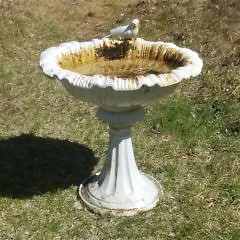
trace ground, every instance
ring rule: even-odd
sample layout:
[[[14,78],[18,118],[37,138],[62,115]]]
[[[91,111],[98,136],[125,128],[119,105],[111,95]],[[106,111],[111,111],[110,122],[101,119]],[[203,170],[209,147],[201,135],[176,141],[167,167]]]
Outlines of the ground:
[[[120,239],[194,239],[236,240],[240,238],[240,73],[240,5],[238,0],[111,0],[47,0],[0,0],[0,239]],[[101,169],[107,148],[108,138],[108,127],[95,118],[96,107],[79,101],[70,96],[57,81],[44,76],[39,66],[39,54],[49,47],[68,41],[84,41],[104,36],[114,27],[131,22],[132,18],[139,18],[141,23],[139,37],[153,41],[159,40],[174,43],[181,47],[187,47],[197,52],[204,62],[202,73],[196,78],[182,81],[175,94],[163,100],[155,102],[145,108],[146,112],[144,120],[135,126],[132,133],[135,156],[140,170],[154,176],[164,186],[164,195],[155,209],[139,216],[118,218],[105,215],[101,216],[90,213],[76,199],[76,189],[84,178]]]

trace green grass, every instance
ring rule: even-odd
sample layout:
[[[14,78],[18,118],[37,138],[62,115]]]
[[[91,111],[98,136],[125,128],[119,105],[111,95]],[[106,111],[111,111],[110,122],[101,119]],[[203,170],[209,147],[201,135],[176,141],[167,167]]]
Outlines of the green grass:
[[[154,176],[163,186],[164,194],[157,206],[151,211],[137,216],[117,218],[106,215],[101,216],[89,212],[77,199],[76,189],[84,178],[100,170],[104,162],[108,139],[108,126],[95,118],[96,107],[79,101],[70,96],[57,81],[45,77],[39,67],[39,56],[42,51],[63,41],[78,40],[87,40],[93,37],[106,35],[110,26],[118,25],[114,22],[130,2],[126,1],[114,1],[96,2],[93,8],[92,1],[72,5],[70,1],[53,1],[44,2],[32,0],[30,1],[14,1],[10,8],[3,13],[0,8],[0,236],[0,240],[19,239],[49,240],[56,239],[115,239],[206,240],[238,240],[240,236],[240,217],[239,213],[240,201],[240,109],[239,104],[240,84],[238,55],[239,46],[232,41],[227,40],[230,33],[237,38],[235,23],[239,24],[239,17],[232,21],[230,17],[237,16],[231,7],[231,1],[223,1],[216,7],[207,5],[198,13],[195,1],[188,5],[171,1],[157,1],[157,4],[144,2],[144,8],[133,1],[125,14],[127,21],[138,16],[141,21],[140,36],[150,40],[158,40],[167,41],[191,48],[199,53],[204,62],[204,68],[201,75],[196,78],[183,81],[174,95],[147,106],[144,120],[136,124],[132,130],[132,137],[136,161],[140,170]],[[89,9],[94,13],[92,17],[86,17]],[[229,33],[224,30],[224,24],[228,25]]]
[[[152,124],[154,129],[158,131],[162,131],[176,136],[182,139],[183,144],[195,146],[204,140],[206,141],[221,137],[225,137],[238,136],[240,131],[240,121],[239,123],[240,110],[238,104],[230,104],[230,101],[223,99],[209,99],[205,100],[198,96],[192,99],[180,94],[176,94],[173,96],[168,98],[168,101],[163,104],[159,104],[156,108],[156,113],[152,117]]]

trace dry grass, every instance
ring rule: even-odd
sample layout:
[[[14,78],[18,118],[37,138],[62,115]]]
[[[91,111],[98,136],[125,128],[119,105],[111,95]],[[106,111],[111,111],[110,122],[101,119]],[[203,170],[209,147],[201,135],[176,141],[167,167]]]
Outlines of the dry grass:
[[[240,184],[239,136],[240,132],[240,76],[239,72],[240,58],[240,6],[237,0],[186,0],[182,1],[148,0],[112,0],[64,1],[14,0],[10,3],[6,0],[0,0],[0,184],[0,239],[164,239],[213,239],[236,240],[240,238]],[[111,27],[127,23],[137,16],[141,21],[140,37],[150,40],[159,40],[173,42],[180,46],[186,46],[198,52],[205,62],[202,74],[197,78],[184,81],[174,96],[163,101],[154,103],[146,108],[145,120],[137,124],[133,130],[133,139],[138,167],[158,179],[164,187],[164,197],[153,211],[132,218],[118,218],[91,214],[76,201],[76,189],[84,177],[100,169],[104,160],[108,139],[107,126],[94,118],[96,107],[79,101],[69,96],[56,81],[45,77],[38,66],[40,53],[47,48],[71,40],[83,41],[106,35]]]

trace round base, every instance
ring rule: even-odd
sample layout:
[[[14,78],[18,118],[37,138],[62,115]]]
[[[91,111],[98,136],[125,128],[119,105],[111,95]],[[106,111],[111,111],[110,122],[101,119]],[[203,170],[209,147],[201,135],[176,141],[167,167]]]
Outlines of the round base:
[[[162,187],[156,179],[149,175],[142,173],[140,174],[142,174],[146,177],[157,187],[159,191],[158,196],[154,198],[151,202],[147,202],[146,205],[143,206],[139,208],[123,209],[115,209],[105,208],[100,206],[96,204],[91,201],[88,194],[88,190],[87,186],[89,182],[90,182],[100,174],[98,172],[97,174],[90,177],[85,180],[80,186],[78,191],[80,199],[86,206],[89,210],[99,214],[108,214],[116,216],[131,216],[136,215],[140,213],[145,212],[155,207],[160,198],[163,194],[163,189]]]

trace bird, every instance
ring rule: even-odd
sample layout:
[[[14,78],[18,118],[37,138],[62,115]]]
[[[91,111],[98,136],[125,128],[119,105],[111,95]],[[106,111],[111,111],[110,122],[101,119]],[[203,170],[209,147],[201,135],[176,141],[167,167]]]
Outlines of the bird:
[[[121,39],[131,39],[134,38],[135,40],[138,33],[139,27],[139,21],[138,19],[134,19],[131,24],[123,26],[118,27],[110,30],[110,34],[102,38],[112,38],[116,39],[120,38]]]

